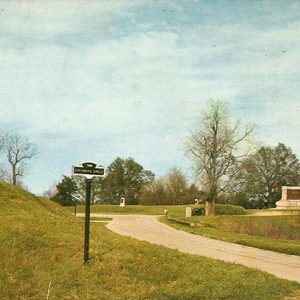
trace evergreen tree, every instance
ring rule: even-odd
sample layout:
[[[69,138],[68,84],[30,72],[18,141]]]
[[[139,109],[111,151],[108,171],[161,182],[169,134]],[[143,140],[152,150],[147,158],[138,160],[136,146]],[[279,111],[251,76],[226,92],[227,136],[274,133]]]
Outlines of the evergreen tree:
[[[78,188],[76,182],[72,177],[64,176],[61,182],[57,184],[56,188],[57,190],[57,194],[53,197],[50,199],[64,206],[68,206],[75,205],[78,201]]]

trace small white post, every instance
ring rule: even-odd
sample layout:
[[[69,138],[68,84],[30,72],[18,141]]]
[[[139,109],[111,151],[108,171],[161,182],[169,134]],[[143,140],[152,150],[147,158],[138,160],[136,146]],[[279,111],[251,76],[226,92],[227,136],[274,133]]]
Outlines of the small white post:
[[[51,283],[50,281],[48,285],[47,298],[46,299],[48,300],[50,295],[50,291]]]
[[[125,198],[121,198],[120,207],[125,207],[126,203],[125,205]]]
[[[165,212],[166,219],[168,219],[168,210],[166,209],[164,209],[164,214]]]
[[[192,215],[192,208],[190,207],[186,207],[186,212],[185,216],[186,218],[190,218]]]

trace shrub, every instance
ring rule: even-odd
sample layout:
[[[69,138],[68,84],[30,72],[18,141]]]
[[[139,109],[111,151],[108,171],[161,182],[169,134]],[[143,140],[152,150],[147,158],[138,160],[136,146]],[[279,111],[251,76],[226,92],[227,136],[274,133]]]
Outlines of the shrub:
[[[194,208],[192,211],[192,216],[201,216],[205,215],[205,209],[203,208]]]
[[[240,206],[228,205],[224,205],[218,204],[217,206],[216,204],[215,211],[216,215],[242,215],[246,214],[246,210],[242,207]]]

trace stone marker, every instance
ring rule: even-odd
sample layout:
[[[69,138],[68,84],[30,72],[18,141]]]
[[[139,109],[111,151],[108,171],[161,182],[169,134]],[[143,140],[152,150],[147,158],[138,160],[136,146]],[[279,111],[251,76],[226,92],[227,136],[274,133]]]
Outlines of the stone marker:
[[[125,207],[126,203],[125,205],[125,198],[121,198],[120,205],[120,207]]]
[[[195,205],[199,205],[199,200],[197,199],[195,199]]]
[[[282,198],[281,200],[276,202],[276,208],[279,209],[300,209],[300,187],[298,186],[283,186],[282,189]]]
[[[168,219],[168,210],[166,209],[164,209],[164,214],[165,212],[166,219]]]
[[[186,212],[185,216],[186,218],[190,218],[192,215],[192,208],[190,207],[186,207]]]

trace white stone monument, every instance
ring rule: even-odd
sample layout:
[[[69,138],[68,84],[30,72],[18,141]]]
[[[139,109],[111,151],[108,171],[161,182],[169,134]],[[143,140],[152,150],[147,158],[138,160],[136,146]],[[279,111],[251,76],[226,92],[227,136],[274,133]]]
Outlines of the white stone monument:
[[[192,208],[190,207],[186,207],[186,211],[185,216],[186,218],[190,218],[192,215]]]
[[[127,206],[126,205],[125,202],[125,198],[121,198],[120,205],[118,206],[123,207]]]
[[[195,199],[195,205],[199,205],[199,199]]]
[[[276,202],[276,208],[279,209],[300,209],[300,187],[298,186],[283,186],[282,189],[282,199]]]

